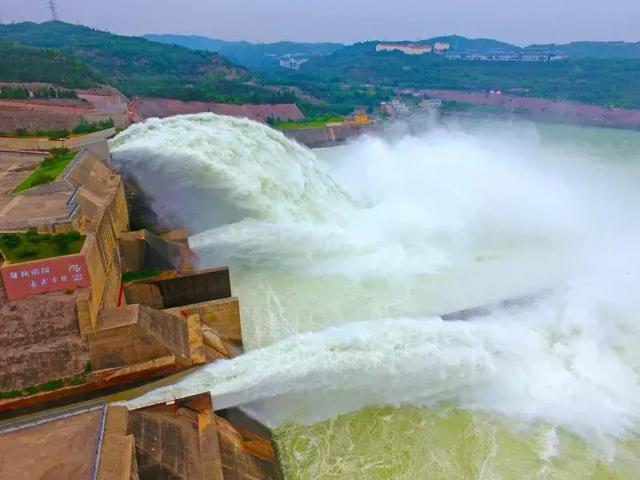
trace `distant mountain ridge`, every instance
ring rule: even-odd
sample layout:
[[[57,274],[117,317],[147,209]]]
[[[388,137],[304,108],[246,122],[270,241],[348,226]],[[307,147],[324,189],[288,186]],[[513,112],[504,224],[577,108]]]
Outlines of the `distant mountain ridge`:
[[[134,74],[141,75],[163,69],[161,73],[168,75],[219,70],[227,76],[237,76],[246,72],[242,69],[233,65],[220,55],[202,52],[196,52],[177,46],[164,46],[136,37],[121,36],[83,26],[54,21],[38,24],[30,22],[0,25],[0,36],[25,45],[43,48],[54,48],[74,56],[99,70],[109,74]]]
[[[493,51],[518,52],[529,49],[546,49],[555,53],[577,58],[585,57],[600,58],[640,58],[640,42],[606,41],[580,41],[563,44],[532,44],[524,47],[492,39],[480,38],[476,39],[455,35],[445,35],[422,40],[410,41],[375,41],[361,42],[354,45],[373,45],[378,43],[419,44],[432,45],[438,42],[447,42],[453,51],[466,51],[489,52]]]
[[[161,34],[148,34],[141,37],[148,40],[166,44],[183,46],[190,49],[216,52],[246,67],[264,67],[274,63],[267,55],[281,56],[297,52],[311,57],[331,54],[342,48],[354,46],[330,42],[312,43],[285,41],[270,43],[253,43],[245,41],[230,41],[195,35]],[[577,57],[614,58],[640,58],[640,42],[606,41],[578,41],[565,44],[533,44],[523,47],[510,43],[488,38],[470,38],[458,35],[446,35],[418,40],[375,40],[359,42],[353,45],[385,43],[393,43],[406,44],[411,43],[432,45],[438,42],[450,43],[452,50],[460,50],[484,52],[491,51],[518,52],[532,48],[546,48],[557,53]]]
[[[280,77],[318,97],[324,98],[333,96],[333,103],[339,103],[339,95],[346,84],[362,91],[385,88],[401,91],[408,89],[433,89],[489,92],[497,90],[559,100],[569,100],[613,107],[640,108],[640,98],[637,93],[640,85],[640,58],[577,57],[545,62],[513,61],[477,61],[465,59],[458,60],[435,54],[407,55],[399,51],[376,52],[377,42],[363,42],[340,50],[331,55],[311,59],[294,72],[279,73]],[[498,44],[482,42],[485,48],[497,48]],[[475,48],[478,44],[471,41],[464,48]]]
[[[148,34],[141,37],[147,40],[170,45],[178,45],[194,50],[216,52],[230,59],[243,66],[251,68],[264,68],[278,65],[279,58],[288,54],[300,54],[311,57],[331,54],[345,46],[341,44],[328,42],[320,43],[308,43],[285,41],[270,43],[253,43],[245,41],[229,41],[194,35]]]
[[[486,51],[493,50],[516,51],[522,50],[522,48],[515,45],[493,39],[481,38],[477,38],[473,39],[457,35],[448,35],[435,37],[425,40],[421,40],[414,43],[423,44],[428,44],[432,45],[438,42],[444,42],[449,44],[452,50],[465,50]]]
[[[542,48],[546,48],[555,52],[572,57],[614,58],[640,58],[640,42],[624,42],[620,41],[610,42],[603,42],[581,41],[567,44],[543,44],[531,45],[531,47]]]
[[[599,58],[640,58],[640,42],[606,41],[578,41],[565,44],[533,44],[523,47],[491,39],[471,39],[456,35],[437,37],[415,43],[425,43],[446,42],[450,44],[452,50],[463,50],[484,51],[501,50],[507,52],[519,52],[529,49],[546,49],[557,54],[578,58],[586,57]]]

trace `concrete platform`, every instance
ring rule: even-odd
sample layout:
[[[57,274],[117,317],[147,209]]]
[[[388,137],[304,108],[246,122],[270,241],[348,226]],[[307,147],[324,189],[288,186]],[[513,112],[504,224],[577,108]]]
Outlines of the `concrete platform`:
[[[101,442],[99,433],[103,427],[104,407],[67,413],[0,429],[0,470],[0,478],[15,480],[52,479],[92,479],[97,466],[97,455]]]

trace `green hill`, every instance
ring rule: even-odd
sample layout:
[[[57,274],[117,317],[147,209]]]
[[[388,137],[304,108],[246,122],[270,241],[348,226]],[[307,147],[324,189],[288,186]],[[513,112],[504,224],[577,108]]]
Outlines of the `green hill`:
[[[572,57],[583,57],[619,59],[628,58],[640,59],[640,42],[633,43],[627,42],[595,42],[583,41],[581,42],[574,42],[567,44],[554,44],[532,45],[532,47],[538,47],[547,48],[552,51]]]
[[[555,53],[575,58],[585,58],[583,57],[614,59],[635,59],[640,58],[640,43],[616,41],[606,42],[584,41],[565,44],[534,44],[524,47],[528,49],[534,48],[547,49]],[[498,51],[518,53],[524,51],[522,47],[512,44],[492,39],[472,39],[457,35],[435,37],[415,42],[397,42],[401,43],[413,43],[433,45],[437,42],[445,42],[450,44],[452,51],[467,52],[489,53]]]
[[[28,47],[11,42],[0,40],[0,82],[43,82],[56,84],[68,88],[88,88],[96,85],[99,81],[99,76],[84,64],[56,50]]]
[[[39,24],[27,23],[0,25],[0,37],[33,47],[57,49],[82,61],[102,74],[105,80],[130,96],[142,95],[178,98],[186,100],[208,100],[232,102],[261,101],[284,101],[283,96],[256,85],[255,77],[245,69],[233,64],[218,54],[204,51],[193,51],[181,46],[165,45],[140,38],[115,35],[86,27],[56,21]]]
[[[501,50],[507,52],[516,52],[522,50],[521,48],[515,45],[492,39],[472,39],[457,35],[447,35],[433,38],[419,42],[433,45],[437,42],[445,42],[450,44],[452,50],[459,51],[470,51],[485,52]]]
[[[284,41],[273,43],[252,43],[244,41],[226,41],[202,36],[161,34],[149,34],[142,37],[146,39],[164,44],[179,45],[195,50],[200,50],[216,52],[248,68],[261,69],[279,66],[279,59],[286,54],[299,54],[305,57],[311,57],[331,54],[345,46],[337,43],[305,43]]]
[[[418,88],[453,89],[475,91],[501,90],[505,93],[513,89],[528,95],[596,104],[640,109],[640,59],[577,58],[551,62],[508,62],[451,60],[438,55],[409,56],[399,52],[376,52],[376,42],[366,42],[344,48],[328,56],[313,58],[302,66],[299,72],[288,72],[288,81],[323,99],[343,93],[348,84],[350,91],[365,90],[360,103],[367,105],[366,96],[382,88]]]

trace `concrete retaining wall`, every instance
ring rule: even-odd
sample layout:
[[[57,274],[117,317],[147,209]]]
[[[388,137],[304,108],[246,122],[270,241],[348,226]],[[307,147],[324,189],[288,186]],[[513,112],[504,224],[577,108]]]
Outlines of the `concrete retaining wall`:
[[[363,134],[369,131],[370,127],[344,126],[333,126],[335,127],[312,128],[286,129],[282,131],[287,137],[296,141],[301,144],[311,148],[319,148],[335,146],[345,143],[349,139]]]
[[[129,413],[129,431],[135,436],[138,471],[141,480],[169,479],[178,480],[202,480],[209,479],[223,480],[223,477],[215,475],[213,471],[206,471],[202,461],[198,417],[197,413],[182,412],[182,415],[158,412],[133,411]],[[209,444],[201,447],[211,447]],[[205,452],[214,449],[208,448]]]
[[[128,428],[135,438],[140,480],[154,480],[168,478],[175,480],[283,480],[276,452],[272,445],[270,432],[239,412],[225,417],[214,414],[211,396],[207,393],[167,403],[162,403],[129,412]]]
[[[138,480],[135,450],[135,443],[133,435],[127,435],[127,427],[128,413],[126,408],[121,406],[110,406],[107,411],[102,444],[100,451],[99,466],[97,472],[97,480]]]
[[[25,151],[3,150],[0,149],[0,162],[15,163],[21,165],[31,161],[40,162],[48,155],[44,152]]]
[[[151,337],[147,335],[136,324],[132,324],[89,334],[88,341],[92,367],[98,370],[122,367],[148,361],[168,355],[168,351],[164,346],[159,344]]]
[[[0,391],[10,391],[40,384],[53,379],[67,378],[82,372],[89,359],[87,347],[81,340],[75,307],[77,294],[58,292],[26,298],[9,304],[0,279]]]
[[[190,360],[189,334],[187,321],[141,305],[132,305],[113,310],[107,313],[111,316],[112,325],[88,334],[88,340],[91,363],[95,370],[128,366],[152,360],[170,355],[174,355],[179,362],[186,365]]]
[[[45,130],[71,130],[76,127],[82,118],[92,122],[103,120],[111,118],[117,128],[126,128],[130,123],[127,107],[129,100],[113,87],[104,86],[87,90],[76,90],[79,99],[46,99],[42,98],[18,99],[0,99],[0,109],[3,113],[0,117],[0,132],[13,132],[19,128],[25,128],[30,131]],[[31,91],[53,85],[41,84],[20,84]]]
[[[176,277],[169,279],[134,283],[126,287],[125,292],[128,303],[137,303],[151,306],[158,308],[167,309],[206,302],[231,297],[231,288],[228,268],[224,267]],[[162,299],[162,306],[158,305],[157,296],[155,292],[159,293]],[[149,285],[152,287],[141,287],[141,285]]]
[[[198,304],[185,307],[178,307],[165,311],[174,315],[180,315],[182,311],[188,315],[197,313],[200,319],[203,324],[212,328],[226,337],[238,343],[242,343],[242,333],[239,302],[237,298],[231,297]]]
[[[116,185],[112,194],[106,205],[92,203],[92,199],[96,197],[96,193],[90,192],[89,188],[79,196],[79,201],[85,210],[94,209],[90,224],[88,219],[84,227],[94,240],[93,246],[87,254],[87,263],[90,274],[92,287],[90,297],[81,299],[83,304],[78,306],[81,316],[88,315],[89,319],[81,318],[81,324],[95,327],[100,306],[107,308],[117,305],[120,289],[122,272],[120,262],[118,237],[121,232],[128,230],[129,221],[122,179],[115,176]],[[80,168],[77,174],[77,181],[101,188],[100,183],[96,178],[103,178],[93,169],[84,169]],[[96,162],[101,168],[108,169],[102,163]],[[80,177],[87,176],[87,181]],[[112,174],[108,172],[110,179]]]
[[[145,230],[137,232],[126,232],[120,235],[119,240],[123,272],[135,272],[145,270],[179,270],[182,262],[181,251],[182,245],[178,243],[165,240]]]

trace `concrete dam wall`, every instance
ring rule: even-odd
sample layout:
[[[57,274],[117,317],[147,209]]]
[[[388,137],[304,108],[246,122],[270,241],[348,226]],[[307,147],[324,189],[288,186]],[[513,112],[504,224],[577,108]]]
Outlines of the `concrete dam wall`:
[[[150,306],[157,309],[168,309],[188,305],[197,304],[213,300],[217,300],[231,297],[231,287],[228,267],[224,267],[195,273],[185,276],[178,276],[173,278],[130,284],[124,289],[128,303],[137,303]]]
[[[341,125],[336,126],[317,128],[305,128],[287,129],[282,131],[287,137],[297,142],[310,148],[319,148],[335,146],[344,143],[349,139],[371,131],[371,127],[367,126],[350,126]]]

